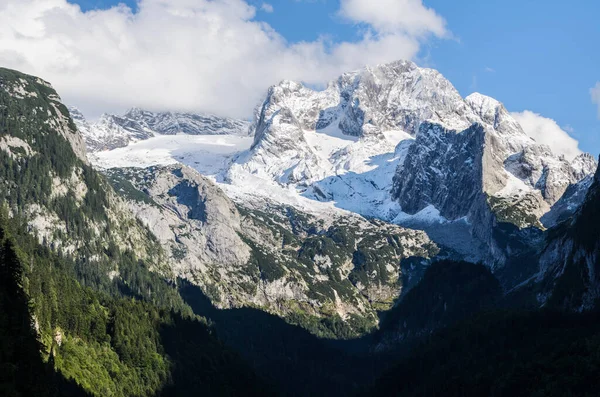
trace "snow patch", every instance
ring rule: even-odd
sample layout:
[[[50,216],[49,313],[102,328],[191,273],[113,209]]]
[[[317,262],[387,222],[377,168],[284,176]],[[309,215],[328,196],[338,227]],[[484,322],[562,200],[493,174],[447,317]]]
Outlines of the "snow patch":
[[[230,135],[216,136],[164,135],[133,143],[123,148],[90,154],[90,160],[95,166],[107,169],[114,168],[133,167],[144,168],[156,165],[168,165],[181,163],[195,169],[205,176],[214,176],[226,169],[232,157],[240,152],[249,148],[252,142],[252,137]]]
[[[427,224],[443,224],[449,221],[442,216],[441,216],[439,211],[433,205],[429,205],[420,211],[413,215],[402,212],[397,215],[392,222],[398,224],[403,224],[412,221]]]

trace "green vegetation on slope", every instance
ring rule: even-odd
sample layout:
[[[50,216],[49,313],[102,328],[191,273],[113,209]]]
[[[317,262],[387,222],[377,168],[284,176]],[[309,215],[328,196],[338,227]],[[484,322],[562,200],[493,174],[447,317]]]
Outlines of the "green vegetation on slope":
[[[2,264],[11,263],[11,273],[23,275],[13,277],[14,282],[2,280],[19,293],[20,299],[25,302],[20,309],[15,308],[8,321],[15,321],[14,316],[21,316],[22,327],[29,330],[29,338],[33,340],[27,360],[33,364],[50,365],[65,378],[71,380],[93,396],[151,396],[158,393],[168,395],[185,395],[197,390],[210,390],[215,395],[235,395],[242,392],[258,394],[262,387],[252,370],[218,341],[202,318],[191,316],[169,308],[120,294],[110,295],[82,285],[77,281],[72,262],[37,244],[32,237],[8,224],[4,216],[0,230],[3,246],[13,247],[13,241],[17,242],[16,247],[2,250],[13,255],[10,260],[3,253]],[[10,354],[11,348],[2,348],[8,354],[3,366],[19,368],[19,354]],[[5,326],[2,330],[2,341],[9,343],[15,335],[13,327]],[[3,387],[7,389],[19,387],[8,379]],[[37,343],[32,321],[38,330],[41,343]],[[194,377],[187,379],[190,368],[194,368]],[[19,353],[27,354],[15,345]],[[37,361],[32,359],[37,353]]]
[[[413,232],[374,220],[360,222],[352,218],[337,220],[332,226],[325,226],[323,221],[289,207],[273,207],[269,213],[237,205],[244,222],[256,225],[268,238],[282,244],[275,249],[261,246],[259,241],[244,236],[244,241],[252,248],[252,256],[245,271],[270,283],[283,277],[307,286],[306,296],[310,299],[324,304],[317,307],[305,302],[283,301],[280,315],[292,324],[301,326],[320,337],[327,338],[349,339],[359,337],[373,331],[377,326],[379,312],[390,308],[402,289],[401,265],[409,256],[401,240],[411,240]],[[429,258],[437,253],[437,247],[432,243],[427,243],[420,247],[410,247],[413,254]],[[341,303],[362,308],[342,319],[335,309]]]
[[[27,296],[22,288],[24,281],[21,262],[18,257],[17,250],[11,240],[6,237],[4,230],[0,227],[0,395],[14,397],[21,396],[25,397],[30,396],[46,397],[55,396],[85,396],[86,394],[82,389],[66,380],[59,374],[55,373],[52,365],[42,361],[40,354],[42,347],[32,323],[32,309]]]
[[[0,304],[11,309],[0,320],[1,343],[0,364],[5,371],[0,388],[7,395],[69,395],[65,391],[72,390],[75,395],[84,391],[97,396],[140,396],[193,394],[204,391],[213,395],[264,394],[262,385],[251,370],[234,354],[222,345],[204,319],[196,316],[178,293],[176,283],[161,276],[156,270],[163,253],[152,234],[132,218],[121,219],[114,193],[106,179],[78,158],[66,138],[77,132],[53,88],[37,78],[0,68],[0,208],[0,243],[7,247],[2,254],[2,265],[11,270],[2,274],[2,282],[8,286]],[[52,234],[35,235],[39,228],[32,227],[33,211],[38,213],[37,223],[47,224]],[[193,379],[187,380],[190,368],[196,370]],[[31,387],[20,383],[32,378]],[[13,340],[23,344],[23,348],[13,344]],[[138,252],[146,255],[142,261]]]

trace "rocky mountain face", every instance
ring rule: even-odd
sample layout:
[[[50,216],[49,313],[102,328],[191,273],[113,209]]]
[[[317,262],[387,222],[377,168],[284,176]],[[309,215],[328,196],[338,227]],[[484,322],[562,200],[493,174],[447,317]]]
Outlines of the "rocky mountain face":
[[[249,130],[255,135],[251,149],[238,155],[222,174],[216,176],[227,194],[189,167],[159,166],[148,169],[113,169],[107,172],[120,191],[126,193],[130,210],[157,235],[172,264],[172,276],[186,278],[203,287],[218,307],[260,306],[285,317],[297,312],[320,318],[335,315],[347,321],[355,316],[372,320],[375,308],[387,307],[402,291],[401,279],[412,274],[401,269],[401,261],[411,256],[430,257],[440,246],[446,254],[487,263],[492,269],[517,274],[505,279],[503,287],[509,289],[532,274],[514,267],[510,259],[544,242],[544,230],[571,216],[583,202],[597,163],[593,157],[585,154],[571,160],[556,155],[546,146],[535,143],[498,100],[476,93],[464,99],[439,72],[402,61],[344,74],[320,92],[288,80],[270,88]],[[159,134],[200,133],[199,119],[189,115],[153,113],[134,109],[122,117],[104,116],[103,121],[118,147]],[[343,235],[355,233],[359,242],[365,237],[360,228],[373,231],[380,241],[398,241],[398,235],[408,236],[388,253],[363,254],[358,243],[349,246],[330,229],[337,223],[343,226]],[[383,221],[374,223],[340,210],[330,217],[289,201],[290,194],[314,201],[335,203],[340,209]],[[212,122],[209,133],[232,133],[238,127]],[[73,112],[88,142],[94,137],[94,129]],[[412,234],[395,224],[425,230],[437,244],[430,243],[425,234]],[[389,248],[376,243],[377,250]],[[390,262],[381,268],[382,258]]]
[[[250,203],[234,202],[213,182],[187,167],[173,166],[107,171],[111,183],[84,162],[83,141],[66,108],[50,85],[35,78],[10,71],[2,71],[0,104],[3,110],[0,153],[2,166],[0,193],[6,200],[8,214],[17,222],[23,222],[42,245],[73,260],[87,272],[97,269],[94,277],[113,288],[132,288],[130,267],[124,266],[118,258],[127,257],[128,266],[141,262],[149,270],[169,280],[184,278],[199,286],[217,307],[226,308],[248,306],[259,307],[329,337],[358,336],[377,325],[377,310],[389,308],[402,291],[404,279],[412,274],[406,258],[418,257],[426,261],[439,251],[424,233],[349,214],[339,214],[323,219],[284,205],[257,207]],[[154,289],[140,287],[132,292],[153,299]],[[84,118],[72,111],[84,134],[89,134]],[[323,324],[333,319],[339,325],[334,329]]]
[[[440,73],[432,69],[419,68],[411,62],[400,61],[344,74],[330,83],[324,91],[313,91],[296,82],[284,81],[270,89],[262,106],[257,112],[257,116],[254,126],[258,131],[267,132],[263,127],[277,113],[278,109],[289,108],[301,128],[307,130],[322,130],[331,125],[337,126],[344,134],[353,136],[374,135],[387,130],[402,130],[415,135],[422,120],[429,120],[446,124],[457,129],[468,127],[464,119],[467,109],[458,93]],[[256,139],[261,139],[263,134],[259,133]]]
[[[372,137],[382,139],[385,131],[402,131],[412,136],[416,135],[421,121],[431,119],[454,128],[467,128],[470,124],[460,113],[467,110],[459,94],[436,70],[418,68],[411,62],[397,62],[342,75],[322,91],[314,91],[296,82],[284,81],[278,85],[270,88],[262,105],[257,109],[251,130],[256,131],[252,154],[242,160],[244,168],[252,172],[263,172],[282,183],[295,183],[310,184],[340,171],[339,156],[344,154],[337,151],[325,152],[320,140],[335,137],[351,142]],[[457,103],[464,108],[455,109]]]
[[[20,104],[36,108],[28,110],[35,116],[36,126],[42,129],[42,133],[48,133],[48,130],[57,133],[71,145],[72,150],[81,161],[87,163],[86,148],[81,135],[77,133],[77,129],[71,120],[58,94],[54,91],[49,83],[40,79],[1,68],[2,73],[0,84],[3,96],[3,107],[5,114],[3,122],[6,131],[2,138],[1,148],[13,158],[19,157],[15,152],[23,152],[27,156],[35,154],[29,144],[19,137],[13,135],[24,134],[24,130],[32,127],[18,125],[17,121],[9,119],[10,113]],[[9,132],[8,126],[12,127]],[[17,133],[12,134],[15,129]]]
[[[521,229],[533,227],[541,229],[551,226],[574,207],[558,203],[570,186],[579,184],[579,190],[584,190],[586,177],[596,168],[596,160],[585,154],[570,160],[554,154],[549,147],[536,143],[498,101],[477,93],[463,99],[452,85],[437,71],[418,67],[410,62],[400,61],[345,74],[321,91],[315,91],[293,82],[285,81],[270,89],[262,106],[257,109],[254,124],[255,140],[251,151],[240,156],[229,172],[229,180],[233,181],[245,172],[282,185],[295,187],[306,195],[319,200],[336,202],[342,207],[390,221],[418,216],[423,211],[434,212],[446,222],[464,220],[471,225],[469,233],[490,248],[481,259],[491,264],[502,265],[507,259],[491,232],[498,223],[510,223]],[[378,200],[364,200],[367,195]],[[391,165],[397,167],[390,176]],[[418,223],[411,222],[412,227],[420,227]],[[388,142],[397,146],[391,150]],[[396,209],[390,200],[400,205]]]
[[[596,172],[583,202],[573,217],[560,224],[548,233],[546,245],[541,254],[539,271],[534,279],[537,303],[541,305],[579,311],[591,310],[598,307],[600,296],[600,281],[598,277],[598,267],[600,263],[600,167]]]
[[[147,227],[159,243],[161,273],[170,278],[184,278],[201,287],[217,307],[226,308],[253,305],[300,323],[336,317],[345,322],[351,336],[377,325],[376,310],[388,309],[403,292],[406,281],[422,271],[413,269],[409,257],[429,259],[440,251],[454,256],[452,244],[443,239],[435,243],[423,232],[404,228],[405,222],[415,229],[442,230],[458,223],[484,251],[471,257],[486,261],[493,269],[501,268],[520,245],[541,241],[542,230],[571,215],[585,197],[596,161],[586,154],[571,161],[553,154],[548,147],[534,142],[498,101],[476,93],[464,99],[437,71],[420,68],[409,62],[397,62],[345,74],[318,93],[290,80],[271,88],[253,123],[254,143],[250,149],[238,155],[220,177],[223,189],[193,169],[179,165],[144,168],[115,168],[105,171],[121,198],[113,198],[123,218],[141,222],[140,236]],[[98,125],[89,124],[74,108],[71,112],[86,140],[98,149],[111,149],[160,134],[241,133],[242,123],[171,113],[154,113],[133,109],[122,117],[104,116]],[[334,202],[339,209],[329,214],[290,204],[281,193],[299,195],[304,201]],[[57,227],[50,212],[32,225],[57,246],[65,240],[48,234]],[[74,188],[73,197],[85,198],[85,187]],[[56,189],[68,187],[64,178],[53,182]],[[264,184],[264,189],[255,190],[256,183]],[[23,147],[25,155],[36,149]],[[82,178],[75,173],[72,182]]]
[[[430,258],[437,253],[437,248],[424,233],[351,215],[320,219],[291,207],[278,205],[267,208],[257,208],[232,201],[211,181],[186,166],[175,165],[136,169],[112,169],[106,171],[115,187],[126,198],[132,212],[155,233],[164,250],[169,253],[173,276],[187,279],[201,287],[218,308],[256,306],[300,324],[335,317],[346,322],[346,336],[357,335],[375,326],[377,322],[376,310],[388,309],[403,290],[403,279],[413,272],[403,261],[410,257]],[[323,329],[323,335],[342,337]]]
[[[40,242],[65,255],[69,255],[87,263],[92,263],[105,268],[105,277],[109,273],[117,275],[119,270],[103,250],[113,246],[114,250],[134,251],[139,258],[143,258],[157,271],[164,268],[164,257],[154,249],[153,237],[126,208],[124,203],[103,178],[88,165],[83,139],[70,117],[68,111],[50,84],[38,78],[5,69],[0,69],[0,107],[3,113],[0,122],[0,160],[2,164],[2,173],[0,177],[0,195],[5,201],[6,209],[16,222],[25,222],[31,232],[37,235]]]
[[[127,146],[129,143],[147,139],[153,136],[152,132],[143,128],[136,123],[124,117],[103,114],[97,123],[89,123],[77,108],[71,107],[69,111],[77,127],[85,139],[88,152],[94,152],[114,149]]]
[[[84,137],[89,152],[109,150],[127,146],[129,143],[147,139],[157,135],[172,135],[177,134],[200,135],[214,135],[233,134],[246,135],[248,132],[249,122],[207,114],[180,113],[168,112],[157,113],[139,109],[133,108],[121,116],[105,114],[95,123],[89,123],[77,108],[71,106],[69,110],[74,121]]]

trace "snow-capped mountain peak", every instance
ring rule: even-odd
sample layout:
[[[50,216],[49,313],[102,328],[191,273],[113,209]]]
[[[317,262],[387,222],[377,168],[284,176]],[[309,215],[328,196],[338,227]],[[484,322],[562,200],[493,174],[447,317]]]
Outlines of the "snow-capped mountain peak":
[[[69,108],[75,122],[85,137],[89,152],[94,152],[114,149],[127,146],[129,143],[147,139],[157,135],[173,135],[177,134],[198,135],[248,135],[249,122],[207,114],[166,112],[153,112],[133,107],[122,116],[103,114],[96,123],[89,123],[77,108]]]
[[[319,200],[332,201],[341,207],[390,220],[403,211],[414,215],[432,207],[446,220],[465,219],[491,227],[490,222],[510,222],[520,227],[541,226],[540,218],[549,212],[570,185],[577,183],[595,170],[596,160],[587,156],[568,161],[532,139],[499,101],[477,92],[463,99],[451,83],[435,70],[420,67],[409,61],[398,61],[344,74],[328,84],[326,90],[316,91],[288,80],[270,88],[251,128],[254,132],[254,143],[250,151],[239,156],[229,171],[227,179],[233,183],[247,173],[278,184],[298,189],[302,194]],[[482,215],[491,212],[496,218]],[[484,241],[490,236],[480,236]]]
[[[576,210],[589,184],[589,176],[596,167],[595,158],[583,155],[570,162],[532,139],[499,101],[476,92],[465,98],[437,71],[420,67],[409,61],[398,61],[343,74],[319,91],[287,79],[269,88],[263,102],[257,108],[250,129],[253,139],[247,136],[235,142],[229,141],[230,150],[216,149],[206,141],[172,140],[167,135],[133,145],[113,156],[103,156],[102,166],[107,166],[118,157],[120,165],[134,165],[138,158],[144,164],[154,164],[159,158],[167,164],[182,162],[220,181],[228,193],[245,201],[257,199],[300,206],[304,209],[326,205],[410,227],[424,229],[439,242],[474,260],[502,261],[502,253],[493,240],[494,225],[505,223],[521,228],[546,228]],[[106,116],[101,122],[115,124],[116,136],[128,136],[131,141],[145,138],[132,133],[159,135],[196,132],[208,123],[202,116],[179,113],[155,113],[133,108],[122,117]],[[175,147],[185,141],[189,148]],[[232,131],[220,126],[218,131]],[[211,158],[218,164],[207,164]]]

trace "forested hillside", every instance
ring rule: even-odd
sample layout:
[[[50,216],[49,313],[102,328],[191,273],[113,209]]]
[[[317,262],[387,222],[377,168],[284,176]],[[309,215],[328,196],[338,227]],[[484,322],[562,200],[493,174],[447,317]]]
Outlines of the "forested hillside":
[[[223,346],[213,334],[205,320],[192,314],[189,308],[178,298],[179,304],[152,303],[125,291],[111,294],[92,287],[84,287],[78,282],[73,262],[41,246],[17,224],[9,222],[4,214],[0,224],[1,248],[1,305],[3,315],[0,319],[2,347],[1,351],[2,383],[1,388],[9,395],[63,395],[67,392],[76,395],[121,396],[184,395],[196,390],[202,390],[214,395],[237,395],[241,392],[253,394],[268,393],[251,369],[235,354]],[[136,264],[131,264],[132,284],[137,278],[149,277],[145,285],[176,295],[176,289],[158,278],[154,278]]]
[[[10,70],[0,69],[0,194],[2,198],[0,228],[2,271],[2,344],[1,355],[3,395],[58,395],[87,393],[98,396],[132,396],[179,395],[202,391],[210,395],[269,394],[250,367],[219,341],[205,319],[195,315],[178,293],[176,282],[170,279],[162,264],[164,255],[156,244],[154,236],[127,212],[105,178],[87,164],[79,135],[59,97],[45,81]]]

